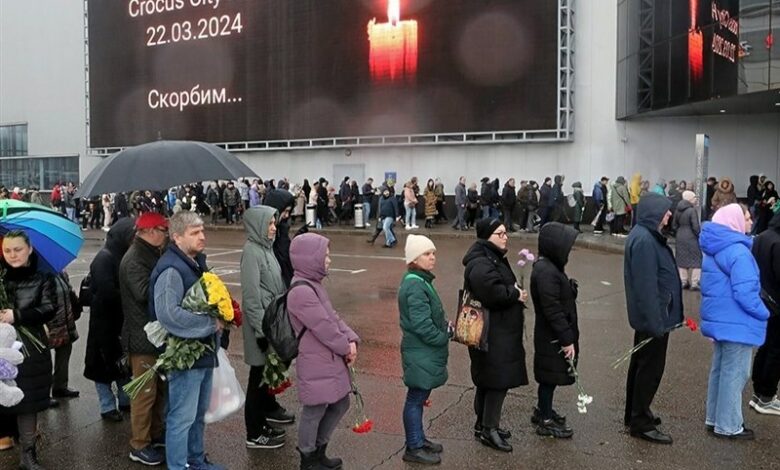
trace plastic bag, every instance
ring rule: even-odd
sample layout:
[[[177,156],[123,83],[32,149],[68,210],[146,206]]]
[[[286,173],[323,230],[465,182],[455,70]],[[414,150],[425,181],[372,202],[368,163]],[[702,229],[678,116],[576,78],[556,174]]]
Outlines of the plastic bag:
[[[226,353],[224,348],[218,348],[217,354],[219,365],[214,371],[213,376],[211,395],[209,407],[205,415],[205,423],[211,423],[220,421],[241,409],[245,401],[245,395],[236,376],[235,370],[232,366]]]

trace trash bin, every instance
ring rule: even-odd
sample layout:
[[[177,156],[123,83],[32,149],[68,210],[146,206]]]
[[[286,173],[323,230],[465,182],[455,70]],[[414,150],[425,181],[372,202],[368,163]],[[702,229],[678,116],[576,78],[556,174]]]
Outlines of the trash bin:
[[[354,205],[354,212],[355,228],[364,228],[365,224],[364,225],[363,208],[363,204],[359,203]]]
[[[311,204],[306,206],[305,217],[306,227],[315,227],[316,217],[316,205]]]

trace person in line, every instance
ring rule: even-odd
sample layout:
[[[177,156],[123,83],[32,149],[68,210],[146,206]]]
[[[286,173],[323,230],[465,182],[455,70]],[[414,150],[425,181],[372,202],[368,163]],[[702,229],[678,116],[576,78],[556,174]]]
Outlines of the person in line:
[[[526,211],[527,213],[527,220],[526,231],[529,233],[537,233],[536,224],[537,220],[539,217],[537,213],[539,206],[539,188],[537,182],[533,181],[528,182]]]
[[[375,190],[373,186],[374,178],[369,177],[361,188],[363,208],[364,220],[364,226],[369,228],[374,196]]]
[[[751,251],[754,241],[746,234],[751,232],[752,219],[747,208],[738,204],[731,204],[720,209],[714,214],[712,222],[703,223],[701,235],[701,246],[704,253],[702,283],[701,323],[702,334],[713,341],[714,350],[708,385],[705,425],[714,436],[731,439],[754,440],[754,431],[745,427],[742,410],[742,393],[750,375],[753,348],[762,345],[765,341],[769,312],[760,297],[761,287],[758,265]]]
[[[642,178],[640,173],[637,172],[632,175],[630,182],[629,190],[630,200],[630,204],[632,208],[631,212],[632,218],[630,222],[630,226],[632,227],[636,225],[636,211],[638,203],[642,195]]]
[[[712,201],[715,194],[718,181],[716,177],[711,177],[707,178],[706,191],[706,198],[704,207],[705,211],[705,220],[710,220],[713,214],[712,207]]]
[[[582,233],[580,226],[581,225],[585,209],[585,203],[586,203],[582,187],[582,183],[578,181],[572,184],[573,191],[572,195],[575,202],[573,209],[573,222],[574,228],[578,233]]]
[[[775,206],[774,215],[767,230],[755,238],[752,250],[754,256],[758,264],[762,291],[762,298],[770,313],[770,317],[767,322],[766,340],[755,354],[751,377],[752,378],[753,392],[749,405],[752,409],[761,414],[780,416],[780,401],[777,397],[778,384],[780,380],[780,214],[780,207]]]
[[[614,213],[614,218],[612,222],[611,234],[620,238],[626,237],[625,226],[626,220],[626,216],[630,214],[631,209],[630,198],[624,177],[618,176],[612,186],[612,190],[609,194],[608,198],[610,211]]]
[[[477,191],[477,187],[476,183],[472,183],[467,191],[467,197],[466,210],[467,214],[466,219],[466,228],[469,229],[474,228],[477,218],[477,213],[480,205],[480,201],[479,194]]]
[[[324,226],[329,226],[330,224],[328,213],[329,203],[329,198],[328,183],[326,179],[321,177],[319,180],[319,184],[317,188],[317,197],[316,201],[317,205],[317,216],[318,222],[317,227],[318,229]]]
[[[206,193],[206,200],[211,216],[211,221],[212,225],[217,225],[220,211],[220,196],[218,188],[218,183],[216,180],[213,185],[210,185]]]
[[[410,462],[425,464],[440,464],[443,445],[427,440],[423,427],[424,403],[430,396],[432,390],[446,384],[447,376],[448,346],[453,327],[448,323],[440,298],[433,285],[436,256],[436,248],[431,240],[423,236],[411,234],[407,238],[405,248],[405,260],[408,267],[399,287],[398,302],[402,335],[401,354],[404,385],[408,388],[403,413],[406,447],[402,460]]]
[[[150,277],[150,321],[159,321],[172,337],[200,340],[207,348],[206,353],[189,369],[167,372],[168,390],[168,402],[165,439],[166,463],[169,470],[225,470],[222,466],[210,462],[206,457],[204,445],[205,417],[210,401],[214,367],[218,366],[216,351],[220,343],[219,336],[225,325],[222,321],[205,314],[191,312],[181,307],[182,300],[191,286],[197,282],[207,270],[205,252],[206,244],[203,221],[195,212],[181,211],[169,219],[170,244],[155,266]]]
[[[464,176],[460,176],[458,183],[455,187],[455,196],[456,218],[452,226],[453,229],[463,231],[467,230],[466,225],[466,217],[467,191],[465,184],[466,180]]]
[[[150,276],[161,255],[168,238],[168,222],[164,216],[151,212],[144,214],[135,220],[135,238],[119,264],[119,288],[124,319],[121,332],[123,350],[129,355],[129,361],[133,377],[139,377],[157,362],[159,351],[148,341],[144,326],[149,322],[149,306]],[[164,444],[165,432],[164,419],[167,384],[157,375],[130,403],[131,430],[129,460],[150,466],[161,465],[164,461],[164,453],[158,449]]]
[[[772,209],[778,200],[778,193],[775,189],[774,183],[767,180],[764,184],[764,188],[762,192],[759,201],[757,201],[757,215],[756,226],[753,233],[757,235],[762,233],[766,230],[773,215]]]
[[[551,195],[551,206],[549,220],[554,221],[562,221],[567,219],[565,211],[566,199],[563,189],[563,184],[565,180],[565,175],[556,175],[554,178],[554,183]]]
[[[669,340],[669,330],[683,321],[682,285],[673,253],[661,231],[669,223],[671,202],[664,196],[652,193],[641,199],[638,205],[637,225],[631,232],[626,242],[624,261],[624,281],[628,317],[630,325],[634,331],[634,346],[648,338],[654,338],[631,356],[627,377],[624,423],[629,428],[631,436],[660,444],[672,444],[673,440],[671,436],[657,429],[661,421],[651,410],[651,405],[663,377]],[[663,303],[658,299],[666,299]]]
[[[247,238],[241,259],[241,280],[243,311],[246,325],[242,328],[244,343],[244,360],[250,367],[245,408],[246,446],[251,449],[273,449],[281,447],[285,444],[285,431],[269,425],[271,414],[276,417],[281,407],[274,397],[268,393],[268,385],[263,382],[263,374],[269,347],[262,330],[262,323],[266,308],[287,290],[283,277],[282,270],[273,249],[277,232],[277,222],[279,215],[275,208],[261,205],[246,212],[244,223],[247,233]],[[285,424],[294,422],[294,417],[286,416]],[[269,195],[281,190],[270,190]]]
[[[734,186],[730,178],[724,176],[718,184],[714,195],[712,201],[711,209],[713,213],[720,209],[720,208],[730,204],[737,203],[737,199]]]
[[[517,202],[515,183],[515,178],[510,178],[505,184],[502,192],[502,196],[501,200],[503,216],[503,222],[509,232],[515,232],[513,221],[513,215]]]
[[[359,337],[340,318],[332,305],[328,294],[322,283],[328,272],[331,263],[328,239],[317,234],[307,233],[293,239],[290,252],[295,274],[292,282],[303,281],[288,292],[287,305],[291,324],[300,341],[296,367],[298,398],[303,407],[298,430],[298,449],[301,459],[300,470],[320,470],[324,468],[341,468],[342,459],[326,457],[327,448],[333,432],[349,407],[349,395],[352,389],[348,368],[357,360]]]
[[[695,291],[700,290],[702,255],[699,243],[699,237],[701,230],[698,207],[698,197],[691,191],[685,191],[682,195],[683,199],[677,206],[673,219],[672,225],[676,240],[676,260],[683,288]]]
[[[527,207],[528,203],[528,181],[524,180],[520,180],[519,188],[517,192],[516,205],[519,211],[519,230],[522,232],[526,232],[527,221],[528,215]]]
[[[15,382],[24,394],[21,402],[10,408],[0,407],[0,436],[12,435],[17,438],[20,449],[20,468],[28,470],[44,470],[37,456],[38,413],[49,408],[49,394],[52,383],[52,362],[44,325],[55,317],[58,307],[56,279],[54,275],[38,269],[39,259],[32,246],[28,235],[23,231],[12,230],[6,233],[2,241],[2,256],[0,266],[6,270],[5,281],[6,291],[13,302],[13,308],[0,310],[0,322],[27,329],[44,347],[40,350],[26,335],[18,335],[26,352],[24,360],[19,366]]]
[[[54,367],[52,389],[51,393],[52,399],[52,406],[58,406],[57,398],[75,398],[80,396],[79,391],[69,388],[69,362],[72,351],[72,345],[79,337],[76,325],[76,321],[80,318],[83,309],[75,292],[69,281],[69,276],[65,271],[54,277],[57,289],[57,312],[53,320],[47,323],[49,347],[54,351]]]
[[[436,198],[436,210],[435,223],[438,224],[442,220],[448,223],[448,218],[445,212],[444,206],[446,205],[446,201],[444,189],[444,185],[438,177],[435,181],[434,191]]]
[[[433,179],[429,179],[426,185],[423,196],[424,200],[425,220],[425,228],[432,228],[437,212],[437,197],[435,191],[435,184]]]
[[[556,387],[572,385],[575,381],[568,361],[576,362],[580,353],[576,299],[578,294],[577,281],[569,278],[565,272],[571,250],[578,235],[576,230],[557,222],[550,222],[540,230],[538,246],[539,259],[534,263],[530,288],[536,318],[534,332],[534,375],[538,385],[538,401],[531,420],[536,426],[537,435],[559,438],[570,438],[573,434],[572,429],[567,425],[565,416],[559,415],[553,408],[553,400]]]
[[[464,289],[470,292],[474,299],[490,311],[487,352],[469,348],[472,381],[476,387],[474,406],[476,421],[474,428],[475,435],[482,444],[503,452],[512,452],[512,446],[505,440],[511,437],[511,433],[500,428],[502,409],[508,390],[528,384],[523,337],[525,303],[529,295],[518,284],[514,273],[506,258],[508,250],[508,234],[505,226],[497,219],[481,219],[477,224],[476,231],[478,239],[469,249],[461,262],[465,266],[464,277]]]
[[[92,300],[90,306],[90,312],[85,361],[84,376],[95,383],[99,401],[101,417],[105,420],[119,422],[123,420],[122,411],[130,411],[130,399],[121,388],[129,381],[130,371],[125,359],[120,337],[123,325],[123,312],[121,300],[119,273],[120,262],[130,246],[135,236],[134,218],[123,218],[113,225],[107,234],[105,245],[96,255],[90,266],[91,288]],[[116,392],[112,389],[115,384]]]
[[[240,193],[236,187],[233,181],[229,181],[223,195],[223,202],[226,212],[228,225],[236,223],[240,217],[239,216],[239,208],[241,201]]]
[[[416,223],[416,209],[418,201],[413,183],[411,182],[404,185],[403,193],[405,213],[405,229],[408,230],[419,228]]]
[[[547,223],[551,218],[551,213],[554,207],[552,200],[552,179],[549,177],[545,177],[544,181],[539,190],[539,205],[538,207],[540,219],[540,227]]]
[[[293,270],[289,255],[289,249],[291,241],[289,233],[290,229],[290,215],[295,203],[294,197],[290,192],[285,190],[275,189],[267,192],[262,204],[276,209],[277,213],[276,234],[273,244],[273,251],[281,269],[282,278],[286,287],[289,287],[293,274]],[[304,232],[308,230],[305,226],[301,230]]]
[[[597,209],[597,216],[596,223],[594,227],[594,235],[602,235],[604,231],[604,226],[608,212],[608,202],[607,198],[608,194],[608,189],[609,177],[603,176],[599,181],[594,184],[592,194],[592,198]]]
[[[759,201],[760,203],[762,189],[759,183],[759,175],[751,175],[749,178],[749,184],[746,195],[747,199],[746,203],[751,215],[754,220],[757,218],[758,206]]]

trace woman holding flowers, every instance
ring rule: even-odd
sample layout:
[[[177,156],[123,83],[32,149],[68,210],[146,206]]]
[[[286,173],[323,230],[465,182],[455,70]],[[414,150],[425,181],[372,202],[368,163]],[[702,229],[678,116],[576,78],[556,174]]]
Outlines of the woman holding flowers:
[[[576,300],[577,296],[577,283],[566,275],[565,270],[571,250],[578,235],[575,229],[556,222],[551,222],[542,227],[539,236],[539,260],[534,264],[530,288],[536,317],[534,333],[534,376],[539,385],[538,390],[538,403],[531,420],[537,427],[536,434],[558,438],[570,438],[574,432],[566,425],[566,418],[553,410],[553,398],[556,387],[574,384],[575,380],[568,361],[576,361],[579,351],[579,335]]]
[[[477,387],[474,406],[477,419],[474,428],[475,436],[485,445],[504,452],[511,452],[513,447],[506,442],[512,433],[499,428],[503,404],[508,390],[528,383],[523,342],[524,312],[527,292],[518,285],[515,275],[506,258],[508,241],[507,229],[498,219],[484,218],[477,223],[476,230],[478,239],[465,255],[462,262],[465,267],[464,276],[464,288],[489,311],[488,351],[469,348],[472,381]]]
[[[445,384],[447,380],[448,345],[452,329],[448,323],[439,296],[432,284],[435,277],[432,272],[436,262],[436,249],[432,241],[425,236],[409,235],[406,240],[405,257],[408,269],[403,278],[399,290],[398,301],[402,334],[401,351],[404,383],[408,388],[403,414],[403,419],[406,438],[406,450],[402,460],[424,464],[437,464],[441,462],[440,454],[443,450],[442,446],[426,439],[423,427],[423,407],[432,390]]]
[[[322,284],[330,266],[329,249],[329,239],[317,234],[307,233],[295,237],[291,243],[290,254],[294,271],[293,284],[302,281],[288,292],[287,307],[294,331],[300,336],[299,353],[296,362],[299,400],[303,406],[299,426],[298,447],[301,457],[300,469],[341,469],[342,460],[326,458],[326,449],[333,431],[349,408],[349,394],[352,389],[348,367],[356,361],[358,337],[339,317],[333,308],[327,292]]]
[[[5,293],[10,301],[10,308],[0,309],[0,322],[12,325],[18,329],[23,328],[26,333],[18,335],[23,344],[24,362],[18,366],[17,385],[24,393],[24,397],[20,403],[10,408],[0,407],[0,419],[4,427],[11,425],[9,429],[2,433],[17,431],[21,454],[20,468],[37,469],[41,468],[36,451],[37,413],[49,407],[49,392],[52,381],[52,365],[44,325],[53,319],[57,311],[57,295],[54,275],[38,271],[38,258],[26,233],[22,231],[8,231],[2,241],[2,259],[0,265],[5,271]],[[16,426],[12,424],[15,418]]]
[[[709,379],[705,425],[714,436],[731,439],[753,440],[754,432],[744,427],[741,400],[743,389],[750,375],[753,348],[762,345],[765,339],[769,313],[760,297],[761,290],[758,266],[751,252],[753,239],[745,234],[751,231],[752,222],[749,210],[738,204],[730,204],[718,210],[711,221],[704,224],[699,240],[704,254],[702,281],[701,326],[703,335],[714,340],[714,351]]]
[[[273,396],[268,393],[268,384],[263,382],[263,372],[269,345],[262,332],[262,323],[266,307],[286,290],[280,266],[273,252],[273,245],[277,231],[276,224],[277,210],[268,206],[258,206],[245,211],[244,224],[247,234],[247,241],[244,246],[241,262],[241,279],[243,308],[245,323],[243,328],[244,348],[244,361],[250,366],[250,370],[245,408],[246,446],[253,449],[270,449],[282,447],[285,442],[285,431],[269,426],[266,413],[279,406]]]

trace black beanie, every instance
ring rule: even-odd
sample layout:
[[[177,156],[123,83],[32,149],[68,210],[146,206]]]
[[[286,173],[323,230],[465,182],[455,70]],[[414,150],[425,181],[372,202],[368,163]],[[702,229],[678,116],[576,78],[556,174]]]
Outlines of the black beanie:
[[[497,228],[503,224],[499,219],[494,218],[492,219],[482,218],[476,225],[476,229],[477,237],[480,239],[486,240],[490,238],[490,237]]]

